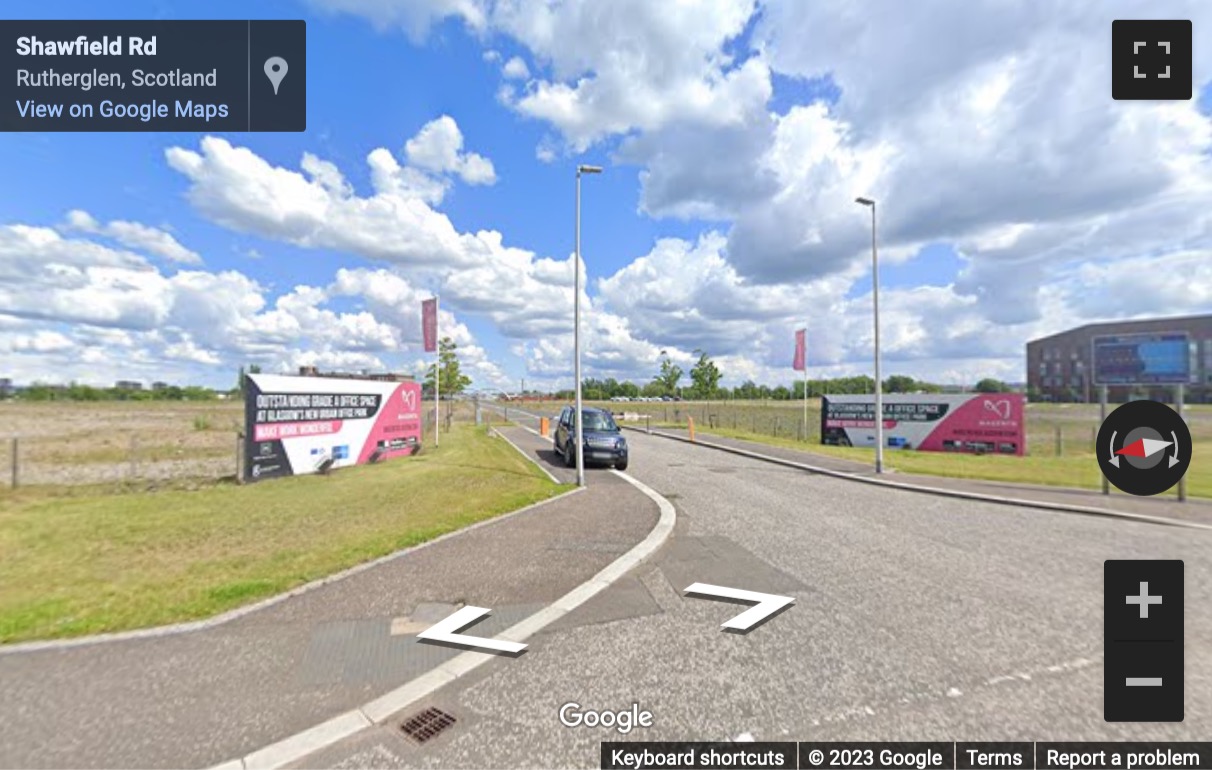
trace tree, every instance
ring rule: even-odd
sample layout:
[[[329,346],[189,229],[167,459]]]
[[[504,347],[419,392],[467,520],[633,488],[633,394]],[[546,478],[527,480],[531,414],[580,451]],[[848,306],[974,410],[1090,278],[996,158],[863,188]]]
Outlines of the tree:
[[[984,378],[975,384],[975,391],[982,393],[994,393],[1005,392],[1010,389],[1007,384],[994,378]]]
[[[705,399],[711,399],[716,395],[718,384],[722,376],[717,366],[704,351],[697,349],[693,352],[698,356],[698,360],[691,371],[691,378],[693,383],[692,390],[696,398]]]
[[[658,385],[661,391],[660,395],[676,395],[678,383],[683,375],[683,370],[671,360],[666,351],[662,350],[659,357],[660,365],[660,372],[653,380],[654,384]]]
[[[890,393],[910,393],[918,389],[916,381],[912,377],[904,375],[891,375],[884,383],[884,391]]]
[[[463,392],[471,382],[471,378],[461,373],[456,344],[450,337],[444,337],[439,340],[439,359],[441,372],[440,387],[440,394],[453,395]],[[425,387],[431,394],[434,389],[435,365],[430,365],[427,369]]]
[[[758,387],[752,379],[748,379],[734,390],[734,397],[740,399],[752,400],[758,398],[760,394]]]

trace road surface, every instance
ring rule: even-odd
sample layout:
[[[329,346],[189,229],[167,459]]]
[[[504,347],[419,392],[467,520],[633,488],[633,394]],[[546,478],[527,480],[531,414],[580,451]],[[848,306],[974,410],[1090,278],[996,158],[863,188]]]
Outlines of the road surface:
[[[824,477],[633,432],[630,474],[667,497],[678,509],[678,527],[666,546],[622,581],[533,639],[527,656],[493,661],[398,716],[402,719],[429,705],[455,715],[458,723],[424,745],[412,744],[393,723],[371,728],[299,763],[308,767],[597,767],[599,741],[621,739],[609,730],[565,727],[559,721],[560,706],[574,701],[584,709],[621,710],[636,704],[655,715],[653,727],[631,731],[631,740],[727,740],[747,733],[757,740],[1198,740],[1212,734],[1211,533],[1143,523],[934,497]],[[1110,724],[1103,721],[1103,562],[1107,559],[1185,559],[1186,717],[1182,724]],[[722,632],[719,625],[743,608],[681,595],[694,581],[794,596],[796,605],[746,636]],[[589,484],[600,483],[603,472],[590,472]]]

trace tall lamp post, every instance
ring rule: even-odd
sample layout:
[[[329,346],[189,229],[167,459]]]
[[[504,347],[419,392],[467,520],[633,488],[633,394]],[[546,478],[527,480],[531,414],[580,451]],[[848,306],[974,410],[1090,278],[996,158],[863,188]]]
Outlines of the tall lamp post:
[[[581,185],[581,174],[597,174],[602,172],[602,167],[589,165],[577,165],[576,172],[575,238],[574,284],[574,354],[575,404],[574,419],[575,431],[577,483],[580,488],[585,486],[583,447],[583,429],[581,359],[580,336],[580,295],[581,281],[580,270],[581,258],[580,235]]]
[[[884,446],[883,429],[882,386],[880,360],[879,287],[876,236],[876,202],[871,198],[858,197],[855,202],[871,209],[872,233],[872,282],[874,338],[875,418],[876,436],[875,469],[877,474],[883,473],[883,450]]]

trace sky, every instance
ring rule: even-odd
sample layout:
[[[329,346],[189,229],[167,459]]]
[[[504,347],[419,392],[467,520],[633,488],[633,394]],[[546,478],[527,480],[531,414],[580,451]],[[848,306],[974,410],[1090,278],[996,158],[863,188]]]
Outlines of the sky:
[[[853,202],[857,195],[876,199],[883,372],[960,385],[988,376],[1022,382],[1026,340],[1095,321],[1212,312],[1212,4],[1195,1],[841,0],[309,0],[257,3],[118,0],[104,4],[15,0],[4,5],[8,18],[301,18],[307,21],[308,130],[298,133],[0,134],[0,378],[108,385],[119,379],[230,387],[239,368],[421,372],[431,358],[421,346],[420,302],[439,294],[442,334],[453,338],[475,389],[571,387],[575,168],[581,162],[605,167],[582,181],[583,340],[585,376],[648,381],[663,350],[687,370],[702,350],[717,362],[725,385],[790,383],[795,329],[807,327],[810,377],[872,372],[871,211]],[[1186,102],[1117,102],[1111,99],[1110,32],[1116,18],[1192,18],[1196,98]]]

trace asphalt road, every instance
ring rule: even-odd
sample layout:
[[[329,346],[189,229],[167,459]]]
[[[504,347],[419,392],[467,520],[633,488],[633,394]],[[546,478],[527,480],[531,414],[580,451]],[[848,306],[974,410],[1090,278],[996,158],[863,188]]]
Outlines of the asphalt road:
[[[644,435],[631,434],[631,475],[668,497],[678,509],[678,526],[668,544],[629,576],[533,639],[527,656],[494,661],[444,688],[420,707],[436,705],[458,718],[455,726],[420,747],[407,741],[393,723],[370,729],[299,763],[308,767],[596,767],[599,741],[621,738],[608,730],[564,727],[558,720],[559,707],[573,701],[586,708],[620,710],[636,704],[654,714],[654,725],[626,736],[636,740],[726,740],[748,733],[757,740],[1206,740],[1212,733],[1211,533],[1120,520],[931,497],[828,478]],[[1110,724],[1103,721],[1103,563],[1107,559],[1185,559],[1186,720],[1180,724]],[[732,604],[682,597],[682,590],[695,581],[795,596],[795,606],[747,635],[724,634],[718,626],[741,609]]]
[[[0,655],[0,768],[116,767],[206,767],[250,753],[378,697],[454,658],[461,650],[417,643],[414,634],[468,604],[491,608],[494,614],[474,626],[472,633],[493,636],[561,598],[643,540],[658,521],[657,505],[621,478],[596,472],[594,487],[485,524],[242,617],[202,631],[137,639],[113,640],[77,647],[24,651],[9,648]],[[407,489],[400,489],[400,504],[408,505]]]

